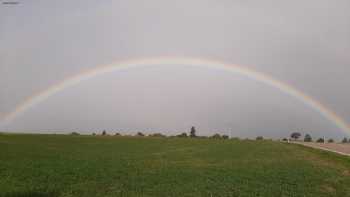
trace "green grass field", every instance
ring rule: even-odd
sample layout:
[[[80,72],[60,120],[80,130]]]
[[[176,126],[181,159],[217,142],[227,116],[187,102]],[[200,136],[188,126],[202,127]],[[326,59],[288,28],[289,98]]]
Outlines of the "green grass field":
[[[117,137],[52,135],[9,135],[1,134],[0,139],[0,197],[12,197],[37,196],[41,197],[58,196],[89,196],[93,197],[104,196],[198,196],[308,196],[320,197],[325,196],[350,196],[350,158],[297,145],[268,141],[193,139]]]

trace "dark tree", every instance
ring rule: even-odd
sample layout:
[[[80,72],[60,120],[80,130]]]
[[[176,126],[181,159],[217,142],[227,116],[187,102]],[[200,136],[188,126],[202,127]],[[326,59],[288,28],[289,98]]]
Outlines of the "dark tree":
[[[302,134],[298,132],[294,132],[291,134],[291,138],[294,138],[292,139],[297,140],[301,135]]]
[[[342,143],[347,143],[348,141],[348,140],[345,136],[342,141]],[[350,141],[350,140],[349,139],[349,141]]]
[[[116,134],[115,132],[115,136],[121,136],[121,134],[117,132]]]
[[[190,133],[190,137],[196,137],[196,130],[194,126],[192,126],[191,129]]]
[[[136,135],[137,136],[142,137],[146,136],[141,132],[138,132]]]
[[[304,138],[304,142],[312,142],[312,137],[308,134],[306,134]]]
[[[151,137],[167,137],[161,133],[154,133],[149,135]]]
[[[176,136],[179,137],[184,138],[189,137],[186,135],[188,134],[184,132]]]
[[[221,135],[217,133],[212,136],[211,137],[211,138],[216,139],[220,139],[221,137]]]
[[[256,140],[263,140],[264,139],[263,136],[258,136],[257,135]]]
[[[102,134],[103,136],[107,135],[107,134],[105,130],[103,130]]]
[[[320,138],[315,142],[320,143],[324,143],[324,139],[322,138]]]
[[[335,141],[333,139],[329,139],[328,142],[329,143],[333,143]]]
[[[81,135],[77,132],[73,132],[71,133],[69,134],[71,135]]]
[[[95,136],[97,134],[93,132],[92,135]]]
[[[288,141],[288,139],[287,138],[283,138],[282,141]]]
[[[229,136],[227,135],[222,135],[222,138],[225,139],[229,139]]]

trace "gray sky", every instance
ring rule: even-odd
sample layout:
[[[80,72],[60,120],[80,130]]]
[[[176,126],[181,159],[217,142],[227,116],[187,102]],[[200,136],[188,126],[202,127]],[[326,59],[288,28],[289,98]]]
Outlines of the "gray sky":
[[[10,112],[18,103],[58,82],[83,70],[121,60],[169,55],[215,59],[225,62],[242,65],[270,75],[295,87],[322,102],[346,121],[350,123],[350,77],[350,2],[346,0],[297,0],[291,1],[269,0],[265,1],[253,0],[181,0],[67,1],[19,0],[19,4],[0,4],[0,115]],[[306,105],[268,86],[231,73],[209,69],[190,68],[184,64],[169,67],[153,66],[101,75],[60,92],[27,111],[12,122],[0,129],[4,131],[39,132],[58,132],[77,131],[90,133],[103,130],[132,132],[139,131],[149,132],[156,131],[172,134],[188,131],[191,125],[196,126],[199,134],[230,133],[235,136],[248,137],[259,135],[270,137],[282,137],[295,130],[310,133],[316,137],[323,135],[340,138],[345,135],[333,124]]]

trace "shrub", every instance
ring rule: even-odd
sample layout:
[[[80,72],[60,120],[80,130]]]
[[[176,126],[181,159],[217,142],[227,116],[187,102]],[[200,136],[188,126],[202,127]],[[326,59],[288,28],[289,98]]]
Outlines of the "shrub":
[[[153,137],[166,137],[166,136],[160,133],[153,133],[155,134],[151,134],[148,136]]]
[[[320,138],[315,142],[320,143],[324,143],[324,139],[322,138]]]
[[[257,135],[256,140],[263,140],[264,139],[263,136],[258,136]]]
[[[304,142],[312,142],[312,137],[308,134],[306,134],[304,138]]]
[[[103,136],[107,135],[107,133],[104,129],[102,133]]]
[[[121,134],[117,132],[116,134],[115,132],[115,136],[121,136]]]
[[[184,132],[176,136],[177,137],[185,138],[189,136],[186,135],[188,134]]]
[[[137,132],[136,136],[140,137],[144,137],[145,135],[141,132]]]
[[[333,143],[335,141],[332,139],[328,139],[328,143]]]
[[[284,141],[284,142],[289,140],[287,138],[283,138],[282,141]]]
[[[216,139],[220,139],[221,137],[221,135],[217,133],[215,133],[215,134],[211,136],[211,138]]]
[[[92,135],[95,136],[96,136],[96,133],[93,132]]]
[[[227,135],[222,135],[222,138],[225,139],[229,139],[229,136]]]
[[[347,143],[348,141],[348,140],[345,136],[342,141],[342,143]],[[349,139],[349,141],[350,141],[350,140]]]
[[[76,135],[74,136],[79,135],[81,135],[77,132],[71,132],[70,135]]]

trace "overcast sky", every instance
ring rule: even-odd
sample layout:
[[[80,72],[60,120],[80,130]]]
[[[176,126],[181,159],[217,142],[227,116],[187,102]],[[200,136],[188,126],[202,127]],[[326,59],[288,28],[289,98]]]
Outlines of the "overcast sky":
[[[17,0],[18,4],[5,4],[0,0],[0,116],[9,113],[19,103],[32,95],[84,70],[120,60],[161,56],[181,56],[214,59],[229,63],[242,65],[270,75],[304,92],[328,106],[346,121],[350,122],[350,11],[350,0],[297,0],[291,1],[269,0],[175,0],[73,1]],[[191,126],[196,126],[199,134],[205,135],[217,132],[243,137],[262,135],[275,138],[286,136],[292,131],[300,131],[314,136],[343,137],[343,133],[335,125],[301,102],[273,88],[232,73],[204,68],[192,68],[185,65],[163,66],[149,66],[151,67],[110,73],[98,76],[66,89],[56,94],[22,114],[9,124],[4,126],[0,130],[16,132],[41,132],[54,133],[76,131],[88,133],[101,131],[133,133],[140,130],[146,133],[157,131],[172,134],[188,131]]]

